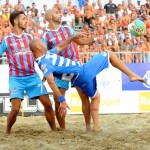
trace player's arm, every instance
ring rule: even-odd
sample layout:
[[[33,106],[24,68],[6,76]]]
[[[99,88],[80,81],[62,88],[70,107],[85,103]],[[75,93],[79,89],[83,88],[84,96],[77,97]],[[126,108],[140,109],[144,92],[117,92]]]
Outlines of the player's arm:
[[[74,39],[74,42],[78,44],[79,45],[86,45],[93,44],[95,42],[94,38],[81,38],[79,39]]]
[[[57,45],[56,49],[57,47],[57,52],[59,52],[63,50],[73,41],[77,39],[79,39],[85,36],[85,33],[79,33],[75,35],[64,41],[58,45]]]
[[[5,39],[3,37],[2,43],[0,45],[0,56],[2,56],[2,54],[6,51],[7,45],[6,47]]]
[[[52,90],[54,95],[56,95],[60,103],[59,110],[58,110],[62,116],[66,114],[66,110],[67,108],[71,109],[68,107],[68,103],[67,105],[65,98],[60,92],[56,84],[55,83],[54,77],[53,74],[51,74],[47,76],[46,79],[49,85]]]

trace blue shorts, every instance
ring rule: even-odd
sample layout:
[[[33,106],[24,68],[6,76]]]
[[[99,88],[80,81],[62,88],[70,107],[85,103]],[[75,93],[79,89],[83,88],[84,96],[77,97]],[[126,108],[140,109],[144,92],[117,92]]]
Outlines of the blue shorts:
[[[24,98],[24,92],[25,90],[30,99],[34,99],[38,97],[39,96],[43,95],[48,94],[45,87],[38,74],[32,74],[34,75],[20,77],[14,76],[10,76],[9,79],[9,87],[10,95],[10,99],[15,98],[20,98],[22,101]]]
[[[102,52],[94,56],[90,59],[87,63],[83,64],[78,77],[74,82],[74,85],[79,87],[90,97],[94,97],[96,93],[97,89],[96,79],[96,75],[100,73],[103,69],[108,68],[109,64],[109,55],[107,51],[103,51],[105,52]]]
[[[61,80],[57,78],[55,78],[55,82],[58,88],[62,88],[68,90],[69,88],[69,82],[64,80]]]
[[[85,0],[78,0],[79,4],[79,6],[84,6],[85,4]]]

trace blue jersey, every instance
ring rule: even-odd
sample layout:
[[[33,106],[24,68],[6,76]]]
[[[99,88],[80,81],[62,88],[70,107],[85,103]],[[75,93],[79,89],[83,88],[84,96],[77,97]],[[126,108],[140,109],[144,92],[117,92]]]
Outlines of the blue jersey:
[[[37,59],[36,60],[36,61],[38,64],[45,77],[46,77],[51,74],[53,73],[53,75],[59,79],[67,81],[74,81],[74,79],[76,79],[79,74],[80,70],[80,65],[78,61],[71,61],[71,60],[60,56],[54,53],[57,53],[57,49],[56,48],[52,48],[54,49],[47,51],[47,53],[43,56]]]
[[[102,52],[98,54],[93,57],[86,63],[82,65],[77,62],[78,61],[73,61],[69,59],[62,57],[54,53],[57,53],[57,49],[56,48],[52,48],[54,49],[47,51],[47,53],[43,56],[35,60],[37,62],[39,67],[43,73],[45,77],[50,76],[48,75],[52,74],[59,79],[63,80],[72,81],[74,85],[81,88],[89,97],[93,97],[95,94],[97,89],[96,80],[96,75],[104,69],[108,67],[109,65],[109,56],[107,52],[107,51]]]

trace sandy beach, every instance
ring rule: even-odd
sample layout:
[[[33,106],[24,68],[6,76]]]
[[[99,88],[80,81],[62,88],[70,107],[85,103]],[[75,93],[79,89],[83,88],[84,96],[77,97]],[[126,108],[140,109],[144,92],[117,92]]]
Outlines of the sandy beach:
[[[12,134],[8,136],[4,134],[6,123],[6,117],[0,117],[0,150],[67,150],[125,150],[150,150],[150,114],[124,114],[122,115],[100,115],[100,122],[102,131],[98,132],[85,132],[85,126],[84,122],[83,115],[67,115],[66,120],[67,130],[63,131],[51,132],[47,122],[46,121],[44,116],[37,116],[23,117],[19,116],[15,125],[14,125]]]

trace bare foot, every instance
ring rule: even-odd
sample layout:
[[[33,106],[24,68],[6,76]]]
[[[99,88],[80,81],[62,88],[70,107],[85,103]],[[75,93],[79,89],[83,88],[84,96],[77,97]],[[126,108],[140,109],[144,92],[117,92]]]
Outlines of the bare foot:
[[[86,125],[86,131],[88,132],[92,130],[91,127],[91,125]]]
[[[65,131],[67,129],[63,128],[57,128],[57,131]]]
[[[99,127],[97,128],[93,128],[93,130],[91,131],[96,132],[101,132],[103,130]]]
[[[144,79],[138,75],[134,73],[130,76],[129,77],[131,82],[138,81],[145,83]]]

